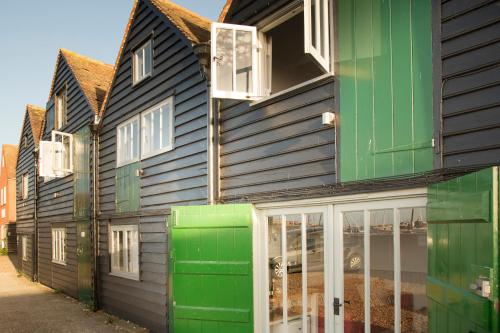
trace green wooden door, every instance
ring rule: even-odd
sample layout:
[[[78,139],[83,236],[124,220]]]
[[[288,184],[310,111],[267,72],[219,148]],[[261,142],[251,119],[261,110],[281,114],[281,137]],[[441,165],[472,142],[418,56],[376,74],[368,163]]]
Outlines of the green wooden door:
[[[248,333],[253,332],[252,213],[252,205],[217,205],[207,206],[176,207],[172,209],[170,228],[170,278],[171,283],[170,330],[176,333]]]
[[[76,225],[77,229],[77,253],[78,275],[78,296],[79,300],[90,306],[93,306],[92,279],[92,251],[90,233],[90,220],[84,220],[82,221],[77,221]]]
[[[427,291],[429,306],[429,332],[442,333],[451,332],[499,332],[498,316],[498,290],[498,172],[496,166],[428,187],[428,268]],[[478,289],[483,281],[488,281],[491,289],[489,294]]]

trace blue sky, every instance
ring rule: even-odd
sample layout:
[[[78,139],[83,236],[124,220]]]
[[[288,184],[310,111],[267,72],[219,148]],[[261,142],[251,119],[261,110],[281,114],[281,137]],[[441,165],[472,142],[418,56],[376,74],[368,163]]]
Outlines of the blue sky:
[[[108,63],[114,64],[122,37],[133,2],[132,0],[27,0],[23,1],[3,1],[0,15],[0,144],[9,143],[18,144],[22,120],[26,104],[45,106],[47,100],[56,59],[59,48],[65,48]],[[177,3],[211,19],[216,19],[226,0],[173,0]]]

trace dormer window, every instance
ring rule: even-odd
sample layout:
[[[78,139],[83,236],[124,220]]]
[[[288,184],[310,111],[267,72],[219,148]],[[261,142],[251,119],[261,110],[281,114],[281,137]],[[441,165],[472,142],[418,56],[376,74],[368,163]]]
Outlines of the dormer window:
[[[152,54],[152,44],[151,40],[149,40],[133,52],[133,83],[135,84],[139,82],[152,75],[152,65],[153,61]]]
[[[213,97],[220,98],[257,100],[292,88],[331,72],[331,53],[330,33],[331,25],[329,0],[305,0],[296,2],[261,22],[256,26],[246,26],[230,24],[212,23],[212,76]]]
[[[66,87],[65,87],[61,89],[56,93],[54,102],[55,104],[55,120],[54,125],[56,130],[58,130],[65,126],[67,122],[67,91]]]

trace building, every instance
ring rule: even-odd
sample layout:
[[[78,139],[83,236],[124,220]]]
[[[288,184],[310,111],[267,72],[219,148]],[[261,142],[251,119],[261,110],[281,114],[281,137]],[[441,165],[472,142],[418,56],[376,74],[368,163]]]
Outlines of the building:
[[[12,145],[4,144],[2,147],[2,154],[0,176],[0,249],[7,249],[11,254],[16,252],[16,229],[15,225],[16,221],[16,174],[15,170],[17,161],[18,149],[17,145]]]
[[[32,280],[36,280],[37,271],[36,270],[37,252],[36,235],[35,231],[36,221],[36,152],[39,146],[40,136],[43,124],[45,113],[45,108],[32,105],[27,105],[25,110],[22,128],[19,143],[19,151],[16,168],[17,197],[16,206],[17,223],[16,224],[18,257],[19,262],[18,269],[21,273],[28,277]]]

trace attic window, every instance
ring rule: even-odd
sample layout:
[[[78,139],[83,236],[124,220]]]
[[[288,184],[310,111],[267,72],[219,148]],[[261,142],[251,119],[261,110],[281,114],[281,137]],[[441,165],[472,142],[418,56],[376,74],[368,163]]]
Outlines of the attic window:
[[[297,1],[282,11],[262,22],[259,27],[216,23],[212,24],[212,76],[213,97],[222,98],[255,100],[264,97],[295,87],[331,71],[330,24],[330,0],[305,0]]]
[[[151,40],[149,40],[133,52],[133,84],[136,84],[148,77],[152,75],[152,61],[153,63],[152,54],[152,44]]]
[[[61,89],[56,93],[54,102],[55,104],[55,129],[58,130],[65,126],[67,122],[67,91],[66,87],[65,87]]]

